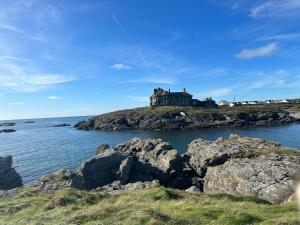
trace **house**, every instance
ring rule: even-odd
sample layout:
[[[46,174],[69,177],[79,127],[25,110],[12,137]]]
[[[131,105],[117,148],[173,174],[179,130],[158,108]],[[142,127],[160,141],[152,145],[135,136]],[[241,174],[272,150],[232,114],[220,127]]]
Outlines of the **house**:
[[[221,106],[229,106],[230,103],[229,102],[225,100],[222,100],[216,103],[218,104],[216,105]]]
[[[171,92],[170,89],[167,91],[161,88],[156,88],[158,89],[154,89],[154,93],[153,94],[150,98],[150,105],[153,106],[192,106],[192,95],[187,92],[185,88],[184,88],[182,92]]]
[[[150,105],[151,107],[162,106],[182,106],[187,107],[191,106],[195,107],[216,108],[218,108],[218,106],[212,98],[207,98],[202,101],[195,99],[192,98],[193,96],[187,92],[185,88],[184,88],[182,92],[171,92],[170,89],[167,91],[161,88],[155,88],[152,96],[150,96]]]

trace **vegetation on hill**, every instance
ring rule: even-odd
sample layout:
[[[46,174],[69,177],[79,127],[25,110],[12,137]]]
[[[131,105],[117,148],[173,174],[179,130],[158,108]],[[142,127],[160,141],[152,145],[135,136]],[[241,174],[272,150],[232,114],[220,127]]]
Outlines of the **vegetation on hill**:
[[[266,201],[253,197],[239,197],[222,194],[214,195],[196,194],[160,187],[140,190],[128,193],[114,194],[108,194],[101,192],[89,192],[72,189],[65,189],[57,191],[53,193],[35,192],[28,188],[21,189],[18,194],[12,197],[0,199],[0,218],[1,224],[12,225],[23,224],[94,224],[152,224],[224,224],[222,225],[262,224],[266,225],[285,224],[294,225],[299,224],[298,220],[299,216],[296,203],[292,203],[277,205],[273,205]]]

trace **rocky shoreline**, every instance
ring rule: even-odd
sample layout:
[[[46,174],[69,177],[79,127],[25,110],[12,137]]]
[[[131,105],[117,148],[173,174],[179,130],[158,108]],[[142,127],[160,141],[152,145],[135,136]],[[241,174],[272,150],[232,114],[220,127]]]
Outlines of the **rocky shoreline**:
[[[210,194],[216,194],[223,193],[232,195],[255,196],[275,204],[290,201],[295,198],[295,178],[300,170],[300,152],[292,149],[284,148],[280,144],[266,141],[262,139],[243,137],[232,134],[228,139],[220,138],[215,141],[207,141],[200,139],[195,140],[189,144],[187,154],[180,155],[170,144],[159,139],[143,139],[135,138],[125,143],[112,147],[106,144],[99,146],[96,152],[96,156],[85,162],[75,172],[64,170],[40,178],[32,184],[31,188],[37,191],[51,192],[67,188],[73,188],[94,191],[104,191],[115,193],[153,187],[160,185],[190,192],[200,192]],[[1,158],[0,162],[9,162],[0,164],[0,171],[4,171],[3,166],[11,171],[11,157]],[[0,189],[11,189],[21,185],[17,176],[10,186],[0,186]],[[2,183],[5,178],[0,172],[0,179]],[[6,183],[11,182],[7,179]]]
[[[196,129],[222,127],[255,127],[270,126],[285,125],[300,122],[300,118],[294,115],[297,115],[286,111],[278,109],[270,110],[255,110],[251,108],[243,109],[243,111],[228,111],[221,109],[215,109],[205,110],[189,108],[179,108],[179,107],[170,109],[166,108],[158,109],[152,109],[145,107],[147,108],[142,108],[118,111],[93,117],[85,121],[78,122],[74,127],[80,130],[135,130],[175,130]]]

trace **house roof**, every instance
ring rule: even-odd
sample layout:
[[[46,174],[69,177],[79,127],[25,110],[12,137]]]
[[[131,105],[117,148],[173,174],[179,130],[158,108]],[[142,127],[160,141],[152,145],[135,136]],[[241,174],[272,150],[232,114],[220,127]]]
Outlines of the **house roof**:
[[[188,93],[183,91],[184,92],[171,92],[161,89],[159,90],[151,96],[191,96],[192,98],[192,95]]]

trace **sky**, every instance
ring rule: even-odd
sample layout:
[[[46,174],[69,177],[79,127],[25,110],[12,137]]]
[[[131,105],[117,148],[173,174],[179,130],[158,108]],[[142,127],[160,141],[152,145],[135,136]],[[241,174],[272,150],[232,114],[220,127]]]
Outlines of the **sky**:
[[[177,1],[159,0],[50,0],[0,0],[0,120],[8,119],[50,117],[84,115],[94,115],[115,110],[149,105],[149,97],[157,87],[179,91],[185,88],[196,98],[212,97],[216,100],[227,100],[232,101],[235,95],[238,101],[246,100],[287,99],[300,98],[300,0],[201,0]]]

